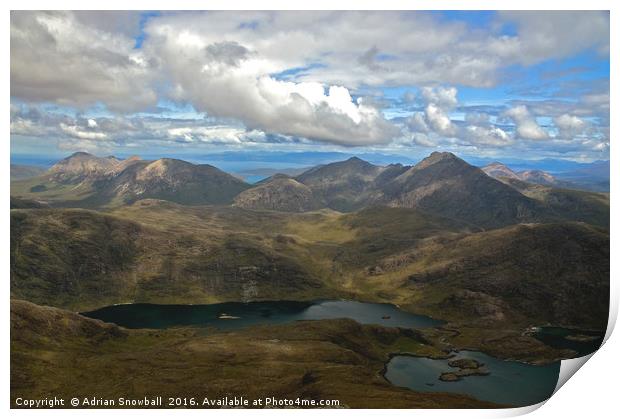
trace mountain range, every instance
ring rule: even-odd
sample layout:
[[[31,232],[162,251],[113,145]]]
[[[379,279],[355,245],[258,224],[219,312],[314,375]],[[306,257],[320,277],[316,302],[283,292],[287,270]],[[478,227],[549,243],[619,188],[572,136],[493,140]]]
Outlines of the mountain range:
[[[295,212],[314,211],[323,208],[346,212],[377,206],[410,208],[463,221],[482,228],[492,228],[523,222],[556,221],[566,219],[591,222],[598,225],[607,225],[605,218],[606,197],[600,194],[555,188],[549,193],[531,192],[541,179],[554,184],[551,175],[529,171],[517,173],[498,163],[480,169],[449,153],[435,152],[414,166],[393,164],[378,166],[354,157],[345,161],[316,166],[294,177],[278,174],[251,185],[210,165],[196,164],[174,159],[144,160],[134,157],[122,160],[114,157],[98,157],[85,153],[76,153],[58,162],[42,175],[12,182],[12,196],[60,207],[113,208],[149,198],[165,200],[185,205],[235,205],[244,209]]]
[[[31,197],[37,197],[55,202],[63,199],[65,206],[94,207],[124,205],[140,199],[152,198],[165,199],[188,205],[203,204],[224,204],[232,202],[233,197],[250,186],[241,180],[207,164],[196,165],[180,160],[166,158],[150,161],[134,157],[122,160],[114,157],[98,157],[82,152],[78,152],[58,162],[42,175],[13,184],[25,191]]]
[[[609,195],[528,183],[499,163],[481,170],[450,153],[434,152],[417,164],[378,166],[354,157],[344,161],[317,166],[294,177],[278,174],[252,185],[209,165],[196,165],[176,159],[143,160],[135,158],[98,157],[78,152],[58,162],[44,174],[12,183],[11,216],[12,263],[11,284],[16,297],[63,307],[86,307],[127,298],[151,301],[236,300],[258,295],[262,298],[352,296],[366,290],[365,298],[376,298],[375,292],[392,302],[425,289],[432,315],[445,298],[458,301],[458,290],[472,292],[469,305],[484,307],[490,298],[500,299],[503,310],[489,309],[500,317],[520,318],[526,308],[520,295],[532,303],[527,309],[531,318],[542,309],[555,288],[573,288],[587,277],[590,285],[603,278],[608,256]],[[544,318],[564,323],[593,324],[597,316],[584,309],[582,320],[568,319],[569,301]],[[582,301],[597,301],[604,292],[603,282],[582,295]],[[517,286],[512,277],[529,271]],[[549,261],[561,262],[551,271]],[[546,276],[562,282],[557,287]]]
[[[559,180],[549,173],[541,170],[527,170],[516,172],[511,169],[507,166],[499,162],[493,162],[483,167],[482,169],[486,174],[499,180],[506,179],[515,179],[531,183],[548,186],[567,187],[571,186],[570,182],[567,182]]]
[[[83,368],[103,374],[111,358],[128,367],[143,350],[167,365],[202,360],[205,369],[236,365],[225,357],[237,353],[240,365],[263,369],[284,364],[264,360],[293,344],[300,363],[314,357],[302,366],[304,374],[289,377],[293,386],[306,392],[303,377],[309,364],[320,383],[344,383],[338,388],[344,395],[352,384],[357,385],[355,406],[366,406],[363,395],[374,394],[378,401],[401,393],[377,374],[391,352],[441,356],[456,349],[476,349],[499,358],[544,363],[572,356],[572,352],[547,346],[526,332],[536,325],[554,325],[582,330],[605,331],[609,304],[609,194],[538,184],[497,164],[491,174],[450,153],[436,152],[414,165],[390,164],[381,167],[355,157],[313,167],[297,175],[276,174],[252,185],[215,167],[172,159],[144,160],[136,157],[124,159],[76,153],[58,162],[46,172],[11,182],[10,284],[12,303],[12,388],[21,395],[70,385]],[[365,327],[343,320],[255,328],[199,337],[189,330],[133,331],[85,319],[77,313],[122,303],[187,304],[284,300],[307,301],[321,299],[342,299],[395,304],[402,310],[443,320],[445,325],[411,335],[402,329]],[[158,367],[143,374],[149,388],[170,388]],[[221,391],[245,387],[244,380],[222,375]],[[342,366],[340,358],[355,353],[354,369]],[[411,398],[425,405],[433,401],[413,392]],[[92,355],[77,368],[73,362],[85,352]],[[449,403],[475,405],[475,400],[454,398]],[[253,349],[240,353],[241,342],[250,342]],[[73,390],[94,391],[92,381],[83,388]],[[364,377],[379,377],[370,385]],[[335,370],[345,381],[334,379]]]

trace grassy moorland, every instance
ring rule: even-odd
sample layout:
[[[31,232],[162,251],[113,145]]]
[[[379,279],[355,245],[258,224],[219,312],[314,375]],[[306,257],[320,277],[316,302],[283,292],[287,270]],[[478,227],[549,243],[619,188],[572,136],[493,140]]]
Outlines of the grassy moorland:
[[[448,332],[444,337],[457,346],[482,348],[500,356],[532,359],[528,351],[544,352],[538,340],[521,336],[529,325],[552,324],[601,330],[605,329],[608,298],[609,237],[606,230],[581,223],[537,224],[512,226],[489,231],[477,231],[469,225],[402,208],[373,208],[354,213],[343,214],[327,210],[300,214],[246,210],[228,207],[187,207],[164,201],[146,200],[106,213],[73,209],[12,209],[12,297],[80,311],[122,302],[203,303],[252,300],[342,298],[394,303],[409,311],[426,314],[449,322],[448,327],[460,330],[458,339]],[[503,341],[488,339],[487,330],[502,331]],[[558,355],[550,350],[546,359],[555,359]],[[507,344],[512,337],[522,343]]]
[[[160,395],[166,397],[220,398],[228,395],[242,395],[250,399],[272,397],[291,399],[339,400],[341,407],[368,408],[488,408],[496,405],[455,394],[418,393],[393,386],[383,379],[381,372],[391,352],[404,352],[422,355],[436,354],[436,350],[421,336],[410,330],[360,325],[350,320],[331,320],[300,322],[294,324],[266,327],[256,327],[236,332],[202,334],[198,329],[129,330],[83,317],[64,310],[40,306],[14,299],[11,304],[11,359],[11,397],[38,398],[42,394],[53,394],[59,397],[142,398],[146,395]]]
[[[28,396],[62,390],[73,394],[132,395],[205,392],[215,395],[242,393],[340,399],[348,407],[431,407],[488,406],[465,396],[416,393],[389,385],[380,373],[390,353],[442,356],[454,349],[476,349],[500,358],[545,363],[576,356],[575,352],[551,348],[527,333],[532,326],[551,325],[604,332],[609,306],[609,196],[496,179],[448,153],[434,153],[416,166],[375,166],[357,159],[316,167],[293,179],[275,176],[254,188],[213,167],[166,159],[153,162],[131,159],[99,158],[80,152],[60,162],[42,176],[13,182],[11,205],[11,297],[16,300],[12,307],[12,392]],[[351,321],[321,321],[258,327],[206,336],[196,329],[126,330],[84,318],[74,313],[120,303],[197,304],[234,301],[313,300],[317,299],[348,299],[396,304],[403,310],[444,320],[444,325],[418,332],[359,325]]]

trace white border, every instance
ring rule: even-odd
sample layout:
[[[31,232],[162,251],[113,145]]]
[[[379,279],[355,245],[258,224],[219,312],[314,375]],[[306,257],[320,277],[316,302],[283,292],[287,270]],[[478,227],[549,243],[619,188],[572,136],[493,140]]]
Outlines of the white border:
[[[578,379],[569,380],[547,403],[527,408],[500,410],[390,410],[318,411],[314,410],[286,411],[273,410],[259,411],[235,410],[221,411],[187,410],[180,411],[160,410],[138,411],[105,410],[73,411],[11,410],[10,414],[16,417],[81,418],[85,416],[106,418],[111,415],[123,417],[136,417],[147,415],[154,418],[181,415],[188,417],[220,416],[238,418],[251,416],[262,417],[288,417],[292,414],[301,417],[311,417],[317,414],[333,417],[352,414],[365,417],[377,417],[388,415],[392,418],[430,417],[443,418],[458,416],[462,418],[508,417],[533,412],[530,417],[541,418],[605,417],[611,417],[617,410],[616,383],[620,369],[614,353],[620,353],[617,336],[612,336],[588,362],[588,366],[578,373]],[[350,0],[346,1],[320,0],[287,1],[283,0],[243,1],[231,0],[191,1],[135,0],[130,3],[118,0],[97,0],[86,3],[82,0],[49,1],[35,0],[5,1],[6,12],[2,20],[3,28],[2,57],[10,57],[9,39],[10,9],[86,9],[97,10],[130,8],[141,10],[198,10],[202,9],[255,10],[261,9],[282,10],[360,9],[365,10],[404,10],[408,9],[431,10],[611,10],[611,75],[620,75],[617,58],[618,36],[618,2],[598,0],[583,1],[515,0],[461,0],[457,1],[437,0],[412,1],[398,0]],[[9,300],[9,217],[5,215],[0,222],[4,239],[0,253],[4,268],[2,310],[2,320],[4,344],[2,348],[2,380],[3,396],[0,402],[5,409],[9,409]],[[10,184],[9,166],[10,156],[9,127],[10,122],[9,111],[10,79],[9,65],[6,61],[2,68],[3,76],[4,101],[2,107],[4,140],[1,190],[0,195],[6,210],[9,206]],[[612,210],[611,227],[611,297],[610,324],[606,338],[609,338],[617,317],[618,307],[618,288],[616,282],[618,247],[615,239],[618,229],[617,218]],[[616,208],[615,199],[619,192],[615,180],[619,178],[618,152],[615,144],[611,149],[612,171],[611,195],[612,209]],[[618,131],[614,122],[620,120],[616,109],[618,86],[617,77],[611,77],[611,139]],[[562,374],[577,372],[579,361],[563,362]]]

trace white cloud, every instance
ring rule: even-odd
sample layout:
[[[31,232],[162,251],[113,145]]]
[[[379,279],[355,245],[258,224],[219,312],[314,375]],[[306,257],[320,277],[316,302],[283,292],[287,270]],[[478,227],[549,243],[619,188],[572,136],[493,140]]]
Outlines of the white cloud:
[[[11,17],[11,58],[12,92],[23,99],[55,101],[78,106],[83,106],[101,101],[118,110],[154,104],[154,85],[178,80],[161,80],[158,65],[169,60],[158,55],[158,43],[172,40],[176,47],[170,54],[179,59],[189,53],[194,57],[184,63],[200,68],[209,58],[231,66],[250,54],[254,59],[244,61],[244,66],[253,66],[253,73],[272,74],[296,68],[302,70],[290,73],[289,77],[298,81],[313,81],[328,85],[342,85],[351,89],[363,85],[379,86],[442,83],[481,87],[496,84],[498,69],[514,64],[533,64],[551,58],[562,58],[594,46],[603,52],[609,49],[609,13],[592,11],[568,12],[500,12],[499,24],[515,25],[518,32],[510,37],[495,31],[492,26],[474,31],[461,22],[436,18],[426,12],[366,12],[362,11],[292,12],[201,12],[167,13],[149,19],[145,28],[147,34],[141,50],[134,49],[135,37],[140,30],[138,13],[132,12],[12,12]]]
[[[11,113],[11,135],[39,138],[41,142],[50,141],[55,142],[63,149],[75,148],[89,150],[106,150],[116,146],[129,147],[185,146],[200,144],[238,146],[242,147],[259,144],[266,145],[275,142],[294,142],[294,140],[280,136],[271,137],[259,130],[248,130],[242,126],[236,125],[222,124],[210,119],[171,119],[160,117],[105,117],[84,119],[72,117],[53,112],[48,112],[32,109],[15,107]]]
[[[549,138],[548,133],[539,125],[534,117],[530,113],[526,106],[521,105],[510,109],[505,112],[504,115],[512,119],[516,126],[516,133],[518,137],[530,140],[544,140]]]
[[[230,126],[185,126],[172,128],[167,130],[168,138],[175,140],[180,140],[189,143],[195,143],[199,142],[215,144],[242,144],[248,139],[256,140],[260,138],[264,138],[264,133],[256,131],[248,132],[244,129]]]
[[[457,89],[454,87],[438,87],[434,88],[430,87],[423,87],[421,90],[421,94],[426,103],[431,103],[443,109],[448,110],[453,108],[458,104],[457,97]]]
[[[469,140],[472,144],[479,145],[487,145],[500,147],[505,146],[511,143],[510,137],[502,128],[486,126],[472,125],[465,128],[465,138]]]
[[[495,85],[503,68],[516,64],[527,65],[570,56],[592,47],[606,55],[609,48],[609,12],[502,12],[492,25],[473,29],[468,24],[422,12],[193,12],[165,13],[146,22],[142,48],[134,48],[136,36],[141,32],[138,12],[11,12],[11,97],[20,102],[61,104],[81,110],[99,104],[118,115],[153,109],[161,99],[188,103],[211,118],[223,117],[231,123],[229,129],[197,126],[199,122],[184,124],[132,118],[58,118],[17,115],[11,118],[11,133],[106,142],[138,141],[207,142],[263,141],[258,137],[275,133],[292,141],[318,140],[325,143],[348,146],[381,145],[417,134],[414,144],[450,142],[500,146],[515,137],[536,140],[553,140],[535,118],[544,116],[553,118],[560,137],[591,134],[577,122],[598,118],[598,125],[608,125],[609,89],[584,90],[577,106],[550,100],[509,110],[505,115],[515,123],[515,131],[491,124],[487,116],[470,117],[464,122],[450,121],[458,103],[455,85],[486,87]],[[378,102],[358,98],[363,89],[421,85],[420,96],[425,105],[405,121],[403,131],[383,115]],[[592,140],[599,144],[609,143],[604,126]],[[505,23],[515,28],[514,35],[506,35],[498,28]],[[249,138],[251,132],[261,133],[257,138]]]
[[[38,102],[50,102],[83,108],[102,102],[112,110],[129,111],[155,105],[157,98],[151,85],[154,75],[151,70],[149,60],[142,52],[133,49],[134,40],[122,34],[107,32],[91,24],[91,19],[83,23],[72,12],[46,12],[12,11],[11,16],[11,96],[27,101]],[[107,12],[101,12],[100,19],[104,18]]]
[[[484,146],[503,147],[513,142],[510,135],[502,129],[491,124],[490,117],[487,113],[468,113],[465,117],[465,124],[458,126],[450,118],[448,112],[458,105],[457,89],[453,87],[438,87],[434,88],[426,87],[421,90],[421,97],[427,103],[424,113],[416,112],[405,120],[406,127],[413,135],[413,143],[424,146],[437,146],[441,140],[456,141],[462,146]]]
[[[426,117],[429,124],[435,132],[444,136],[450,137],[456,135],[457,129],[443,109],[432,103],[426,106],[425,113]]]
[[[560,116],[553,119],[554,123],[558,130],[558,135],[563,138],[571,138],[580,135],[585,132],[588,125],[584,120],[578,117],[573,115],[564,114]]]
[[[483,112],[470,112],[465,115],[465,120],[468,124],[482,126],[488,126],[490,123],[490,114]]]
[[[427,133],[431,130],[426,122],[424,114],[419,112],[416,112],[406,119],[405,123],[409,130],[413,132],[423,133]]]
[[[431,131],[442,136],[449,137],[453,137],[457,135],[458,129],[451,120],[448,114],[458,103],[457,96],[457,89],[454,87],[423,87],[421,90],[421,98],[425,102],[426,106],[423,114],[417,112],[411,115],[405,122],[408,129],[413,132],[428,133]]]
[[[278,80],[268,75],[273,66],[252,54],[241,53],[240,44],[211,44],[209,37],[201,37],[200,32],[192,33],[185,31],[169,31],[165,27],[151,33],[151,52],[161,58],[162,68],[175,82],[172,94],[176,100],[189,101],[199,110],[213,116],[239,119],[248,129],[257,129],[270,133],[297,136],[347,146],[354,146],[387,143],[400,134],[400,129],[386,120],[380,110],[360,98],[354,101],[348,89],[341,86],[327,86],[312,82],[293,82]],[[214,46],[218,53],[204,51]],[[179,55],[178,50],[183,50],[185,54]],[[248,52],[253,48],[244,47]]]
[[[521,64],[530,65],[544,60],[562,58],[572,55],[587,48],[593,47],[603,54],[607,54],[609,50],[610,32],[609,11],[502,11],[499,16],[503,22],[515,25],[517,30],[517,35],[512,37],[498,37],[489,48],[500,56]]]
[[[78,125],[68,125],[64,123],[60,123],[60,127],[62,131],[71,137],[87,140],[103,140],[108,139],[106,133],[89,131],[81,129]]]
[[[435,142],[431,141],[431,140],[428,136],[428,135],[421,133],[418,133],[414,134],[412,139],[414,144],[419,145],[425,147],[436,147],[437,145]]]
[[[15,135],[34,136],[41,136],[45,135],[47,131],[44,126],[40,126],[35,122],[31,120],[22,118],[12,118],[10,125],[10,133]]]

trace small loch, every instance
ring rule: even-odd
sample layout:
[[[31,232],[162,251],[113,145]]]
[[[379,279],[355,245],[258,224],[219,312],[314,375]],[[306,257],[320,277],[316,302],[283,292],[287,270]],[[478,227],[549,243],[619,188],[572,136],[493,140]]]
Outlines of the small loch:
[[[453,372],[459,370],[448,365],[449,359],[432,359],[420,357],[402,356],[395,356],[386,365],[385,378],[394,385],[403,387],[422,392],[444,392],[466,394],[478,399],[513,406],[526,406],[538,403],[547,399],[553,394],[559,376],[560,362],[556,362],[548,365],[538,366],[512,361],[506,361],[495,358],[480,352],[468,351],[460,351],[453,359],[466,358],[475,360],[483,364],[488,371],[490,375],[462,377],[459,381],[447,382],[438,379],[443,372]]]
[[[234,302],[204,305],[125,304],[105,307],[97,310],[81,313],[86,316],[117,324],[127,328],[150,328],[161,329],[186,326],[203,327],[213,327],[225,330],[235,329],[262,324],[281,324],[301,320],[312,320],[348,318],[363,324],[375,324],[391,327],[399,327],[417,329],[441,325],[443,322],[421,315],[406,312],[391,304],[369,303],[354,301],[332,300],[306,302],[290,301]]]

